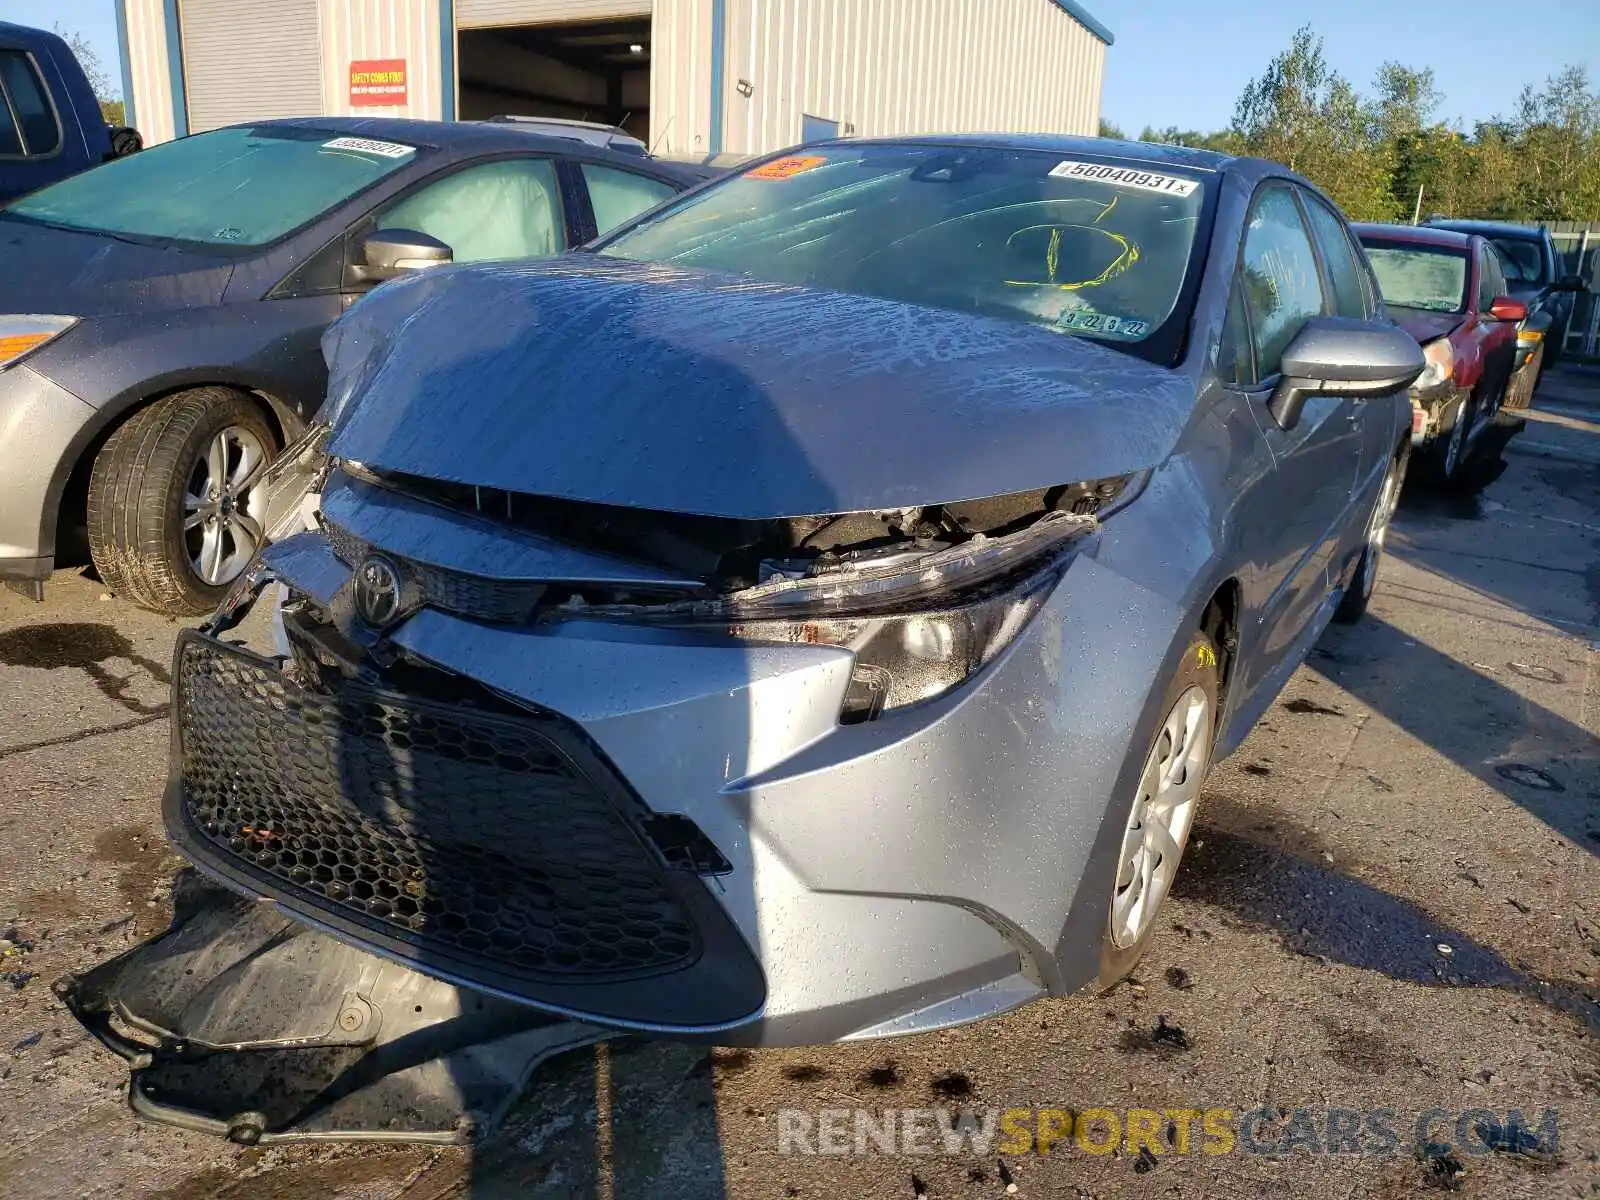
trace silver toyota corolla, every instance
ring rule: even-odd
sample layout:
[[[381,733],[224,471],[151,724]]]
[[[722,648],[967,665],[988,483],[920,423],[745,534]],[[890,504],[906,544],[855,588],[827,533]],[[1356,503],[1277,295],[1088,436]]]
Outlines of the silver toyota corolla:
[[[382,287],[330,330],[325,474],[315,527],[275,543],[208,630],[185,636],[178,650],[170,834],[201,871],[371,954],[455,986],[601,1025],[751,1044],[810,1043],[930,1030],[1122,977],[1140,956],[1174,878],[1211,763],[1238,745],[1331,618],[1356,619],[1369,599],[1410,441],[1406,388],[1424,365],[1417,345],[1386,318],[1364,255],[1336,208],[1315,187],[1272,163],[1091,139],[979,137],[848,141],[808,146],[693,191],[590,250],[558,261],[434,269]],[[220,639],[256,589],[281,582],[279,657],[262,657]]]

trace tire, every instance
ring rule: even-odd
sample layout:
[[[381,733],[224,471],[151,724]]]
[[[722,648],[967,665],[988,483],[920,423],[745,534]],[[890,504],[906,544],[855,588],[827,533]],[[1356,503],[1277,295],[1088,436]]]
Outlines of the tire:
[[[1124,819],[1124,834],[1117,847],[1117,864],[1101,947],[1099,985],[1107,989],[1128,975],[1140,960],[1157,925],[1156,917],[1180,865],[1214,747],[1220,689],[1217,649],[1206,633],[1194,632],[1173,678],[1169,681],[1160,708],[1162,719],[1149,745],[1141,748],[1145,764]],[[1153,795],[1180,793],[1173,801],[1173,818],[1167,826],[1169,850],[1159,855],[1146,884],[1130,856],[1139,847],[1150,853],[1146,831],[1150,826],[1150,775],[1163,776],[1162,767],[1175,758],[1187,758],[1181,781],[1157,785]],[[1187,739],[1173,756],[1175,719],[1193,716],[1192,722],[1179,721],[1177,728],[1187,730]],[[1152,889],[1140,899],[1133,897],[1135,882]],[[1203,698],[1204,708],[1196,715],[1191,707],[1196,696]],[[1137,921],[1129,920],[1137,907]]]
[[[1333,621],[1353,625],[1365,615],[1374,589],[1384,550],[1388,528],[1403,488],[1410,452],[1404,449],[1392,462],[1383,482],[1366,530],[1366,543],[1346,591],[1332,617]]]
[[[205,387],[172,394],[136,413],[113,433],[94,461],[89,486],[87,525],[92,563],[109,591],[155,611],[177,616],[201,615],[216,607],[261,541],[250,546],[251,528],[260,529],[250,510],[256,485],[277,451],[277,440],[263,413],[250,399],[229,388]],[[196,501],[220,461],[228,495]],[[219,461],[209,456],[220,440],[225,452]]]
[[[1545,346],[1541,343],[1524,367],[1516,372],[1507,390],[1501,409],[1508,411],[1522,411],[1529,408],[1538,380],[1542,373],[1544,365]]]
[[[1478,422],[1479,398],[1474,391],[1462,401],[1448,436],[1436,442],[1430,451],[1429,474],[1434,482],[1447,487],[1454,486],[1461,478],[1471,454],[1470,438],[1473,426]]]

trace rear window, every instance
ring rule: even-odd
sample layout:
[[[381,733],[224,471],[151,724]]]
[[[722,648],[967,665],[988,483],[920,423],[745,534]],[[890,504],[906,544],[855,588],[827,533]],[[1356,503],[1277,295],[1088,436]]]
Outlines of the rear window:
[[[1361,240],[1378,282],[1385,305],[1438,312],[1464,312],[1467,306],[1468,251],[1382,240],[1363,236]]]
[[[46,156],[56,153],[61,146],[61,132],[55,110],[36,65],[26,52],[15,50],[0,50],[0,154]]]
[[[729,272],[765,281],[796,284],[1020,321],[1140,350],[1172,318],[1195,262],[1202,204],[1210,184],[1207,173],[1155,163],[1091,161],[1059,153],[913,144],[829,145],[759,164],[665,208],[599,248],[604,255]]]
[[[217,130],[159,145],[56,183],[13,203],[0,214],[86,231],[232,247],[252,247],[272,242],[415,161],[422,151],[416,146],[299,127],[268,126]]]
[[[1538,286],[1544,282],[1544,262],[1541,245],[1538,241],[1507,237],[1498,237],[1490,239],[1503,256],[1508,283],[1529,286]]]

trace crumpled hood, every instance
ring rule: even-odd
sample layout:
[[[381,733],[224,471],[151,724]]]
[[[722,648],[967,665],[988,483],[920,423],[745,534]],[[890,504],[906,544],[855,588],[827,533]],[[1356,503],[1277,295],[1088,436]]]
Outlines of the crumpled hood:
[[[1398,325],[1418,343],[1423,344],[1450,333],[1465,319],[1462,313],[1440,313],[1414,309],[1390,308],[1390,315]]]
[[[43,227],[18,220],[0,220],[0,311],[46,313],[90,317],[129,312],[200,307],[219,303],[233,270],[230,261],[180,249],[120,241],[108,236]]]
[[[329,330],[331,452],[374,468],[560,498],[695,514],[755,519],[946,503],[1128,473],[1167,456],[1193,407],[1194,384],[1181,374],[1049,329],[874,299],[576,254],[546,263],[447,268],[379,288]]]

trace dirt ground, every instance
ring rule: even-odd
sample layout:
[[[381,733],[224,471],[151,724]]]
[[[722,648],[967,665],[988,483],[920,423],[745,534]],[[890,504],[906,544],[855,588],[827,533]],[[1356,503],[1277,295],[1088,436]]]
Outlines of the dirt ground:
[[[936,1035],[790,1051],[713,1051],[664,1043],[622,1042],[569,1055],[541,1072],[501,1135],[478,1149],[311,1147],[250,1149],[137,1121],[126,1108],[124,1065],[87,1037],[53,997],[49,981],[126,948],[164,925],[175,858],[161,833],[157,808],[167,754],[167,667],[176,625],[103,597],[94,581],[63,571],[43,607],[0,592],[0,996],[0,1196],[157,1198],[818,1197],[1396,1197],[1447,1191],[1470,1197],[1600,1197],[1600,476],[1600,372],[1552,373],[1502,475],[1477,497],[1407,496],[1371,613],[1358,627],[1332,630],[1243,748],[1214,771],[1178,891],[1136,979],[1107,994],[1040,1002],[996,1020]],[[982,1152],[942,1153],[804,1153],[783,1131],[842,1120],[851,1152],[856,1109],[881,1122],[886,1110],[1022,1111],[1025,1131],[1091,1108],[1153,1111],[1154,1145],[1092,1153],[1069,1135],[1045,1154],[998,1131]],[[1203,1111],[1230,1110],[1234,1145],[1202,1136]],[[1520,1111],[1532,1135],[1505,1134],[1510,1110]],[[1110,1146],[1103,1115],[1088,1144]]]

